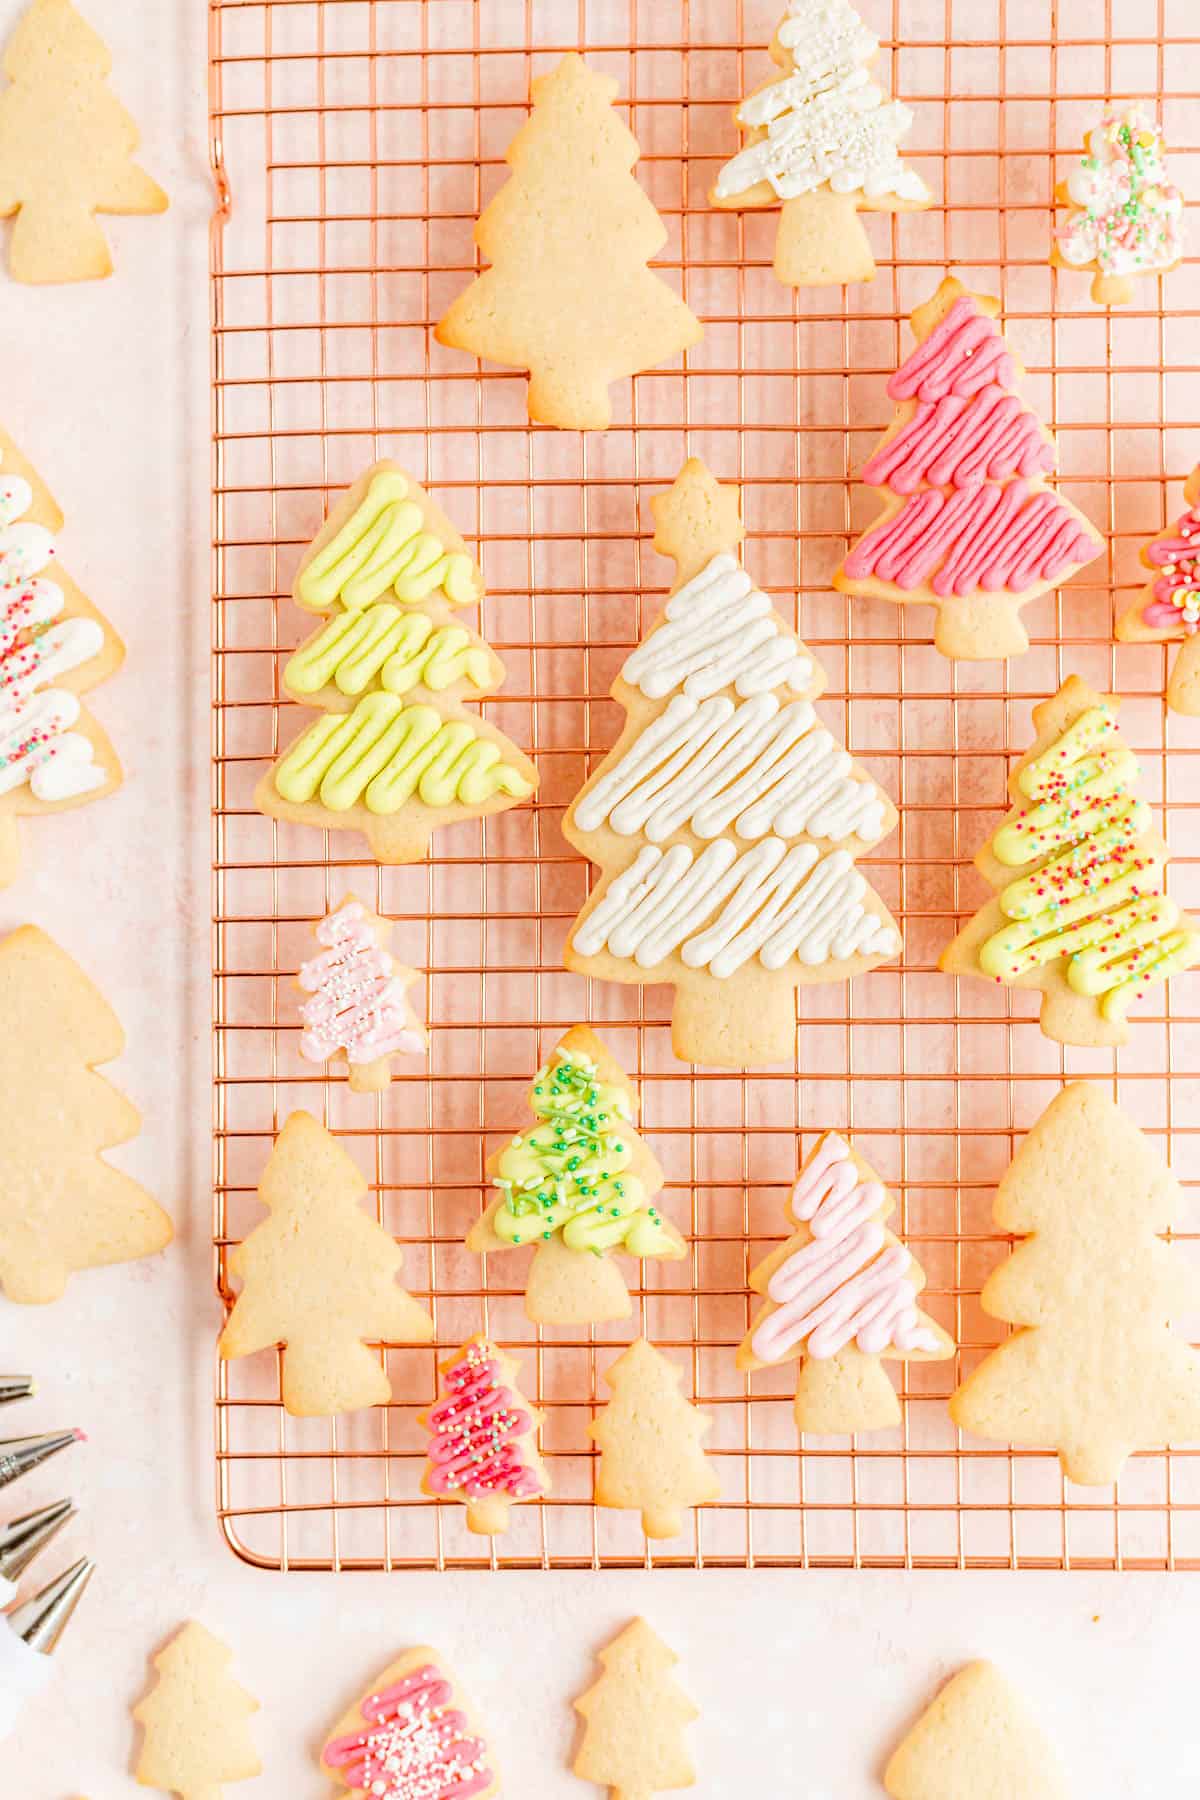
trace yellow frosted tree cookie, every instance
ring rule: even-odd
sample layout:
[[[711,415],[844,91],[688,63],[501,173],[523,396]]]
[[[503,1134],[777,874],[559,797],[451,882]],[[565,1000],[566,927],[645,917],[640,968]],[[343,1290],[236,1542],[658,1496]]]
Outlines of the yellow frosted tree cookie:
[[[568,840],[603,871],[567,937],[565,965],[576,972],[625,983],[674,987],[672,1044],[681,1060],[731,1067],[788,1060],[795,1054],[797,987],[847,979],[898,955],[900,929],[854,862],[893,830],[898,815],[890,800],[822,723],[812,705],[825,686],[824,674],[805,644],[787,627],[736,557],[743,536],[738,487],[718,482],[701,461],[691,459],[668,492],[653,499],[656,550],[676,561],[676,581],[664,611],[622,667],[611,692],[628,716],[620,738],[572,802],[562,827]]]
[[[573,1705],[585,1721],[584,1737],[572,1767],[575,1775],[609,1789],[611,1800],[653,1800],[653,1795],[695,1786],[696,1772],[685,1743],[684,1729],[700,1715],[671,1673],[679,1659],[642,1618],[636,1619],[598,1654],[605,1673]]]
[[[433,1340],[433,1324],[427,1312],[397,1282],[404,1254],[391,1236],[360,1205],[369,1185],[352,1159],[311,1114],[295,1112],[280,1131],[258,1188],[259,1196],[270,1215],[229,1256],[229,1270],[243,1284],[220,1340],[220,1354],[228,1360],[283,1345],[282,1402],[296,1416],[327,1416],[389,1401],[392,1388],[380,1360],[367,1344],[423,1344]]]
[[[883,1777],[887,1793],[895,1800],[1045,1800],[1068,1800],[1068,1789],[1050,1744],[1027,1712],[1024,1703],[993,1664],[981,1660],[966,1666],[945,1686],[890,1759]]]
[[[612,419],[608,387],[617,380],[654,367],[698,342],[703,330],[688,307],[647,263],[667,240],[666,227],[631,173],[640,153],[635,139],[611,108],[618,83],[594,71],[573,51],[552,72],[532,83],[532,112],[505,153],[513,174],[479,218],[475,235],[482,258],[490,264],[453,303],[437,327],[438,342],[511,367],[529,369],[528,410],[532,420],[579,430],[605,430]]]
[[[684,1510],[719,1499],[721,1482],[701,1446],[713,1422],[679,1391],[683,1370],[640,1337],[607,1370],[604,1378],[613,1395],[590,1427],[590,1434],[601,1450],[595,1484],[595,1503],[606,1508],[640,1510],[644,1532],[649,1539],[670,1539],[682,1532]]]
[[[912,126],[913,113],[878,87],[868,69],[881,44],[847,0],[790,0],[769,51],[779,71],[742,100],[733,117],[748,138],[745,146],[721,171],[709,199],[720,209],[782,206],[773,266],[780,281],[795,287],[869,281],[877,271],[859,211],[922,211],[932,203],[923,179],[902,162],[898,142]]]
[[[107,86],[112,61],[106,46],[68,0],[34,0],[9,41],[2,64],[12,86],[0,91],[0,216],[17,215],[9,256],[13,278],[26,283],[56,283],[101,278],[112,274],[111,254],[95,214],[157,213],[167,209],[167,196],[133,159],[139,139],[135,123]]]
[[[109,1165],[101,1152],[135,1138],[142,1122],[132,1103],[96,1070],[123,1054],[125,1035],[112,1009],[81,968],[40,929],[26,925],[0,941],[0,1068],[7,1071],[0,1084],[4,1096],[3,1154],[0,1160],[0,1286],[11,1301],[34,1303],[59,1299],[72,1272],[154,1254],[171,1241],[172,1222],[148,1193],[126,1173]]]
[[[349,893],[338,907],[313,928],[319,950],[300,966],[296,983],[308,997],[301,1005],[300,1054],[311,1063],[345,1062],[350,1089],[357,1092],[380,1092],[390,1084],[392,1055],[421,1053],[428,1047],[428,1035],[413,1013],[406,991],[419,979],[415,970],[396,962],[385,945],[393,923],[373,913]]]
[[[452,1674],[436,1650],[425,1646],[410,1650],[386,1668],[358,1702],[345,1711],[321,1752],[321,1771],[356,1796],[400,1800],[485,1800],[501,1791],[491,1752]]]
[[[1013,809],[975,857],[976,866],[999,895],[976,914],[941,955],[940,966],[947,973],[981,975],[1006,986],[1040,989],[1042,1032],[1059,1042],[1088,1046],[1120,1045],[1129,1035],[1128,1010],[1154,985],[1200,962],[1200,927],[1164,891],[1168,849],[1153,827],[1150,807],[1135,794],[1140,774],[1138,760],[1118,731],[1116,697],[1098,694],[1073,675],[1053,697],[1033,709],[1037,739],[1009,776]]]
[[[153,1661],[159,1675],[153,1688],[134,1709],[133,1716],[143,1726],[144,1738],[134,1774],[139,1784],[190,1800],[220,1800],[225,1785],[259,1776],[261,1768],[248,1723],[260,1704],[229,1675],[232,1651],[194,1620],[183,1627]]]
[[[81,705],[79,696],[108,678],[122,663],[125,648],[113,629],[57,561],[56,534],[63,525],[63,513],[40,477],[9,437],[0,430],[0,887],[14,880],[20,863],[19,817],[65,811],[103,797],[120,786],[123,772],[105,732]]]
[[[1116,631],[1117,639],[1128,642],[1179,642],[1180,646],[1168,680],[1166,695],[1169,708],[1185,716],[1200,716],[1200,466],[1198,462],[1184,486],[1185,510],[1171,527],[1153,539],[1141,552],[1144,564],[1156,573],[1132,607],[1119,620]]]
[[[1047,484],[1057,465],[1053,436],[1016,389],[1023,372],[997,322],[999,302],[949,278],[911,316],[917,346],[887,384],[896,415],[862,472],[862,481],[880,493],[884,509],[853,546],[834,575],[834,586],[850,594],[936,608],[935,646],[950,659],[989,660],[1021,654],[1030,646],[1020,609],[1053,587],[1060,586],[1100,554],[1104,541],[1080,510]]]
[[[1031,1130],[998,1188],[993,1216],[998,1230],[1028,1239],[990,1275],[980,1299],[985,1313],[1021,1328],[988,1354],[952,1397],[950,1410],[955,1423],[978,1436],[1034,1447],[1054,1446],[1070,1480],[1101,1486],[1116,1481],[1129,1454],[1200,1440],[1200,1356],[1174,1325],[1200,1310],[1200,1276],[1186,1257],[1162,1242],[1160,1234],[1183,1221],[1183,1197],[1175,1178],[1143,1135],[1097,1085],[1076,1082],[1063,1090]]]
[[[835,1131],[821,1137],[802,1167],[789,1200],[788,1215],[797,1227],[791,1236],[752,1271],[749,1285],[766,1300],[737,1353],[737,1368],[750,1371],[798,1358],[795,1416],[798,1429],[822,1433],[856,1432],[890,1427],[900,1422],[900,1406],[881,1360],[941,1360],[954,1355],[955,1343],[916,1303],[926,1279],[918,1263],[885,1224],[895,1202],[868,1163]]]
[[[652,1203],[664,1182],[662,1170],[634,1127],[639,1108],[637,1089],[591,1029],[579,1024],[565,1034],[535,1078],[529,1098],[538,1123],[488,1158],[487,1173],[498,1192],[466,1239],[468,1249],[484,1255],[531,1245],[536,1249],[525,1291],[528,1318],[543,1324],[597,1323],[629,1316],[630,1295],[612,1254],[616,1250],[640,1259],[684,1257],[685,1243],[676,1228]]]
[[[528,1402],[517,1384],[518,1364],[487,1337],[479,1333],[439,1366],[439,1395],[433,1406],[420,1416],[431,1437],[421,1489],[431,1497],[459,1500],[465,1507],[469,1531],[492,1537],[508,1530],[512,1505],[544,1496],[551,1484],[536,1442],[543,1415]]]
[[[478,606],[483,594],[481,574],[453,525],[417,483],[394,463],[383,461],[370,467],[338,502],[299,566],[293,593],[299,607],[326,615],[326,622],[291,656],[283,680],[290,695],[320,708],[322,714],[277,760],[255,789],[255,803],[266,816],[326,828],[362,831],[380,863],[410,863],[426,853],[432,833],[440,826],[509,809],[535,792],[535,767],[496,725],[465,708],[500,686],[505,670],[492,649],[456,619],[456,609]]]

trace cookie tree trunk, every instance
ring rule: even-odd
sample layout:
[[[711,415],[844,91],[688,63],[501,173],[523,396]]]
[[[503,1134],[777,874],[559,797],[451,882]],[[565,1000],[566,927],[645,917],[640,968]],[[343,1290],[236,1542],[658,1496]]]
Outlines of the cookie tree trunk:
[[[774,250],[774,270],[780,282],[793,287],[837,285],[871,281],[877,269],[867,234],[859,215],[857,198],[852,194],[844,194],[822,187],[783,202]]]

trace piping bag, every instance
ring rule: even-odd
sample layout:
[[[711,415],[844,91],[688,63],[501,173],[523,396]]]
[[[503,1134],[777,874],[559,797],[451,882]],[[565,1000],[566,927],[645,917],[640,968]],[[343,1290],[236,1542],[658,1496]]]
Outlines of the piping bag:
[[[0,1613],[0,1741],[14,1730],[24,1704],[47,1687],[53,1672],[51,1657],[96,1566],[90,1559],[82,1558],[29,1600]]]
[[[0,1375],[0,1405],[31,1397],[36,1389],[32,1376],[22,1375]]]

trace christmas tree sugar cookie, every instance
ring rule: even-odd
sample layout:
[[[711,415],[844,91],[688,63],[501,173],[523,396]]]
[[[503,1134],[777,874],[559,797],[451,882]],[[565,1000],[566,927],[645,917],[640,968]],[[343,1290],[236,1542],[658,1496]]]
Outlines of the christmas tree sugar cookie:
[[[64,516],[44,483],[10,438],[0,430],[0,887],[14,880],[21,862],[17,818],[68,810],[113,792],[122,782],[121,766],[104,731],[81,705],[79,696],[111,676],[125,657],[122,641],[57,561],[56,537]]]
[[[632,1301],[612,1253],[618,1251],[640,1259],[678,1259],[685,1254],[684,1242],[675,1226],[652,1204],[665,1179],[656,1159],[634,1129],[639,1107],[638,1091],[595,1033],[580,1024],[566,1033],[536,1076],[529,1098],[537,1123],[487,1159],[487,1173],[498,1192],[467,1237],[467,1248],[484,1255],[534,1245],[534,1256],[526,1286],[526,1314],[537,1323],[596,1323],[629,1316]]]
[[[340,1718],[321,1754],[321,1770],[360,1800],[485,1800],[501,1791],[490,1749],[445,1662],[434,1649],[421,1646],[406,1653],[384,1670],[364,1695]]]
[[[595,1486],[595,1502],[602,1507],[640,1510],[647,1538],[666,1539],[678,1536],[684,1527],[684,1510],[720,1498],[720,1484],[714,1467],[700,1447],[713,1422],[680,1393],[682,1369],[658,1352],[645,1338],[639,1338],[606,1371],[605,1380],[613,1395],[589,1429],[600,1450]]]
[[[311,1115],[299,1111],[290,1116],[277,1138],[258,1188],[259,1196],[270,1215],[229,1256],[229,1271],[243,1283],[218,1345],[223,1358],[234,1359],[283,1345],[282,1402],[296,1416],[327,1416],[389,1401],[392,1388],[380,1360],[367,1344],[421,1344],[431,1342],[434,1328],[428,1314],[397,1282],[403,1258],[399,1245],[361,1205],[368,1184],[351,1158]]]
[[[887,1793],[896,1800],[1040,1800],[1068,1800],[1068,1790],[1052,1748],[1028,1712],[1023,1701],[992,1663],[981,1661],[964,1666],[942,1690],[890,1759],[883,1777]]]
[[[232,1651],[194,1620],[183,1627],[153,1661],[158,1674],[155,1686],[134,1709],[133,1717],[142,1725],[144,1735],[135,1771],[137,1783],[190,1800],[220,1800],[225,1785],[259,1776],[262,1767],[250,1733],[249,1721],[260,1705],[229,1675]]]
[[[141,1118],[129,1100],[96,1071],[122,1054],[126,1038],[114,1013],[83,970],[40,929],[26,925],[0,941],[0,1058],[4,1149],[0,1156],[0,1287],[11,1301],[34,1303],[58,1300],[73,1272],[155,1254],[172,1239],[172,1223],[151,1196],[126,1173],[108,1164],[101,1152],[136,1137]]]
[[[900,1422],[899,1402],[882,1360],[941,1360],[954,1355],[955,1343],[916,1303],[926,1278],[918,1263],[885,1224],[895,1202],[869,1165],[836,1131],[823,1134],[800,1170],[787,1209],[796,1231],[751,1272],[750,1286],[766,1300],[736,1355],[738,1369],[751,1370],[799,1359],[794,1417],[800,1430],[824,1433],[849,1433],[890,1427]]]
[[[586,1724],[583,1739],[573,1765],[574,1774],[608,1789],[610,1800],[653,1800],[654,1795],[694,1786],[697,1775],[685,1742],[685,1730],[700,1714],[679,1686],[672,1672],[679,1659],[642,1619],[637,1618],[598,1654],[604,1673],[573,1705]]]
[[[300,966],[297,985],[310,997],[299,1007],[303,1029],[300,1041],[300,1054],[312,1062],[342,1061],[347,1065],[349,1086],[356,1092],[378,1092],[389,1086],[392,1055],[422,1053],[427,1047],[427,1034],[417,1020],[407,999],[407,990],[418,978],[415,971],[395,961],[384,946],[392,924],[371,912],[351,894],[346,896],[339,907],[314,928],[320,951]]]
[[[1130,642],[1179,642],[1180,646],[1168,680],[1166,695],[1169,708],[1186,716],[1200,716],[1200,466],[1199,462],[1184,487],[1185,509],[1175,523],[1142,550],[1142,561],[1156,574],[1133,605],[1119,620],[1116,633],[1119,640]]]
[[[735,122],[749,136],[745,147],[723,167],[709,198],[718,208],[782,207],[773,263],[779,280],[796,287],[872,280],[877,269],[858,213],[862,210],[912,211],[929,207],[932,198],[922,178],[902,162],[898,144],[914,122],[910,110],[875,85],[869,66],[880,50],[879,40],[847,0],[790,0],[769,52],[781,71],[749,94],[735,111]]]
[[[1141,107],[1135,105],[1110,111],[1086,136],[1086,154],[1055,192],[1058,203],[1069,208],[1068,220],[1057,234],[1050,259],[1057,267],[1092,271],[1091,299],[1101,306],[1125,305],[1134,299],[1136,277],[1164,273],[1176,267],[1183,255],[1183,194],[1168,180],[1162,129]]]
[[[895,921],[854,862],[892,830],[897,816],[891,802],[822,724],[811,704],[824,688],[824,672],[736,560],[743,534],[737,487],[717,482],[700,461],[690,460],[669,492],[653,500],[657,550],[676,561],[678,578],[662,615],[625,663],[611,691],[628,716],[620,738],[568,809],[563,834],[603,872],[569,934],[565,957],[568,969],[625,983],[673,985],[673,1044],[680,1059],[732,1067],[790,1059],[796,1044],[795,988],[809,983],[844,980],[897,956],[902,943]]]
[[[1075,1082],[1060,1093],[1029,1133],[999,1187],[993,1213],[998,1230],[1026,1238],[990,1276],[980,1299],[985,1313],[1021,1327],[987,1356],[951,1398],[951,1415],[962,1428],[982,1437],[1057,1450],[1067,1477],[1082,1484],[1114,1483],[1132,1452],[1200,1440],[1200,1357],[1176,1326],[1200,1310],[1200,1278],[1186,1256],[1161,1241],[1161,1233],[1184,1222],[1183,1195],[1174,1177],[1147,1139],[1097,1085]]]
[[[1140,773],[1137,758],[1119,734],[1116,698],[1096,693],[1077,677],[1070,677],[1054,697],[1033,709],[1037,740],[1009,777],[1014,808],[975,858],[976,866],[998,894],[958,933],[939,963],[946,973],[982,975],[1005,985],[1042,990],[1041,1029],[1058,1042],[1094,1046],[1121,1044],[1128,1038],[1130,1008],[1154,985],[1200,962],[1200,926],[1164,893],[1167,848],[1152,826],[1150,808],[1135,795]]]
[[[549,1478],[536,1444],[542,1416],[525,1398],[517,1384],[518,1364],[482,1333],[471,1339],[439,1366],[439,1397],[422,1418],[432,1437],[422,1487],[431,1497],[456,1499],[465,1505],[469,1531],[491,1537],[508,1530],[512,1505],[540,1497],[549,1490]]]
[[[508,809],[534,793],[536,769],[503,732],[463,704],[483,698],[503,682],[503,666],[483,640],[456,621],[455,609],[480,603],[482,579],[456,530],[415,481],[392,462],[370,467],[339,502],[300,565],[293,594],[299,606],[327,615],[326,622],[299,649],[285,668],[285,686],[293,696],[321,708],[321,716],[293,742],[258,784],[254,802],[268,817],[364,833],[377,860],[391,865],[413,861],[425,854],[433,831],[443,825]]]
[[[886,392],[898,404],[894,419],[862,473],[863,482],[881,492],[885,510],[856,542],[834,576],[834,585],[846,593],[936,607],[935,644],[950,659],[987,660],[1021,654],[1030,644],[1019,611],[1050,588],[1064,583],[1102,552],[1102,538],[1082,513],[1046,484],[1055,467],[1054,438],[1015,389],[1022,372],[996,321],[998,300],[970,292],[953,277],[911,315],[917,346],[890,381]]]
[[[590,69],[578,54],[569,53],[552,72],[532,83],[532,111],[505,153],[512,174],[478,220],[475,236],[482,257],[489,265],[453,303],[435,331],[439,342],[510,367],[529,369],[528,409],[531,420],[573,430],[605,430],[611,421],[610,385],[675,357],[701,338],[702,328],[687,306],[648,262],[666,242],[667,229],[631,172],[641,153],[635,139],[612,108],[617,82]]]
[[[9,39],[2,66],[11,85],[0,92],[0,216],[16,215],[9,264],[15,280],[31,283],[58,283],[106,277],[113,271],[110,251],[95,214],[161,213],[168,206],[167,196],[132,158],[139,141],[135,124],[107,85],[112,60],[105,45],[68,0],[34,0]]]

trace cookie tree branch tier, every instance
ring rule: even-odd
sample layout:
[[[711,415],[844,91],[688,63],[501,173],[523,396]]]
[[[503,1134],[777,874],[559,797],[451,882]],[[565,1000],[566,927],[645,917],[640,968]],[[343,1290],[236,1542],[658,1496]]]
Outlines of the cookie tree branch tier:
[[[1014,808],[975,858],[976,866],[999,895],[980,910],[943,953],[940,966],[946,973],[982,975],[1007,986],[1041,989],[1041,1030],[1057,1041],[1085,1046],[1122,1045],[1129,1035],[1128,1011],[1152,986],[1200,962],[1200,925],[1164,893],[1167,847],[1152,827],[1150,807],[1135,795],[1140,766],[1118,731],[1116,698],[1098,694],[1072,676],[1054,697],[1033,709],[1037,740],[1008,781]]]
[[[795,1054],[795,988],[812,982],[845,980],[896,956],[902,944],[897,924],[854,863],[893,829],[897,815],[890,801],[821,724],[811,704],[824,688],[823,671],[736,560],[743,532],[737,487],[720,483],[693,458],[668,493],[653,500],[657,549],[677,562],[677,581],[663,614],[618,674],[612,693],[628,715],[624,732],[568,810],[563,832],[603,873],[570,932],[566,967],[614,981],[674,986],[673,1042],[680,1059],[731,1067],[787,1060]]]
[[[631,1299],[611,1252],[620,1251],[639,1258],[681,1259],[685,1244],[676,1227],[652,1204],[665,1179],[656,1159],[634,1129],[639,1107],[637,1090],[597,1035],[581,1024],[567,1032],[533,1082],[529,1101],[538,1123],[488,1158],[487,1172],[498,1193],[467,1237],[467,1248],[483,1255],[533,1245],[535,1253],[526,1288],[526,1312],[536,1323],[593,1324],[629,1316]]]
[[[322,716],[284,753],[258,784],[254,802],[266,816],[327,828],[362,831],[379,861],[394,865],[419,859],[439,826],[507,809],[532,795],[538,781],[534,766],[498,728],[464,707],[501,686],[504,668],[488,644],[454,618],[457,608],[478,606],[483,592],[481,575],[454,527],[416,482],[392,462],[373,464],[338,503],[300,564],[292,595],[300,607],[329,616],[293,655],[283,675],[289,694],[322,708]]]
[[[618,83],[593,71],[573,52],[551,73],[532,83],[532,112],[505,153],[513,173],[478,220],[475,236],[482,257],[490,264],[453,303],[435,331],[439,342],[507,366],[529,370],[528,410],[531,420],[566,428],[604,431],[611,421],[610,384],[656,366],[698,342],[703,330],[688,307],[647,263],[667,241],[667,228],[631,173],[640,153],[636,140],[611,108]]]
[[[1057,1450],[1067,1478],[1088,1485],[1115,1483],[1129,1454],[1200,1441],[1200,1355],[1173,1325],[1200,1312],[1200,1276],[1184,1254],[1162,1242],[1161,1233],[1181,1226],[1187,1212],[1178,1183],[1147,1139],[1098,1086],[1078,1082],[1061,1091],[1027,1136],[998,1189],[993,1216],[998,1230],[1027,1239],[989,1276],[980,1300],[986,1314],[1020,1327],[985,1358],[952,1397],[951,1416],[960,1427],[984,1438]]]
[[[1185,510],[1169,529],[1154,539],[1142,552],[1142,560],[1156,575],[1118,624],[1116,636],[1124,642],[1180,642],[1180,647],[1167,683],[1167,701],[1172,710],[1186,716],[1200,716],[1200,462],[1184,485]]]
[[[14,880],[21,862],[17,818],[67,810],[103,797],[121,785],[122,770],[107,735],[81,705],[78,696],[108,678],[123,662],[124,646],[111,627],[58,563],[55,538],[64,516],[46,486],[9,437],[0,430],[0,887]]]
[[[846,0],[791,0],[769,52],[782,71],[745,98],[735,112],[735,121],[748,135],[747,145],[722,170],[709,198],[717,208],[764,208],[783,202],[773,264],[779,281],[794,287],[868,281],[877,270],[859,215],[860,210],[920,211],[932,202],[927,186],[900,158],[898,144],[913,123],[910,109],[885,94],[872,80],[869,65],[880,49],[879,40]]]
[[[132,158],[139,141],[136,125],[107,85],[112,60],[105,45],[68,0],[36,0],[15,29],[4,55],[3,68],[12,85],[0,93],[0,217],[17,213],[10,254],[11,273],[16,280],[31,283],[59,283],[105,277],[112,273],[112,256],[94,214],[161,213],[168,205],[167,196]]]
[[[0,1287],[12,1302],[42,1303],[60,1299],[73,1272],[155,1254],[172,1239],[171,1221],[150,1195],[126,1173],[108,1164],[101,1152],[135,1138],[141,1118],[129,1100],[97,1072],[97,1067],[120,1056],[125,1048],[124,1032],[109,1005],[81,968],[38,928],[26,925],[0,942],[0,1060],[4,1149],[0,1157]]]
[[[992,1664],[982,1661],[966,1665],[947,1683],[889,1760],[884,1775],[885,1790],[895,1800],[1006,1800],[1069,1800],[1069,1791],[1055,1753],[1018,1694]]]
[[[1079,510],[1045,484],[1055,467],[1055,441],[1035,413],[1014,390],[1022,372],[996,321],[1000,303],[947,278],[932,299],[911,314],[917,347],[889,382],[887,392],[898,405],[894,420],[861,474],[865,484],[882,492],[883,514],[857,541],[834,576],[835,586],[848,593],[937,608],[935,644],[948,658],[968,660],[1004,658],[1024,652],[1030,644],[1019,611],[1047,590],[1065,582],[1103,550],[1101,536]]]
[[[396,1282],[404,1256],[398,1244],[361,1205],[368,1184],[351,1157],[310,1114],[295,1112],[280,1131],[258,1187],[259,1198],[270,1214],[229,1256],[229,1271],[243,1283],[219,1343],[220,1354],[228,1360],[283,1345],[282,1402],[296,1416],[327,1416],[389,1401],[392,1389],[380,1359],[367,1344],[426,1344],[435,1335],[429,1314]]]
[[[800,1430],[827,1433],[857,1432],[892,1427],[901,1421],[899,1401],[880,1359],[942,1360],[954,1355],[954,1340],[916,1305],[925,1281],[923,1270],[885,1224],[895,1202],[872,1169],[836,1132],[823,1134],[800,1171],[787,1209],[796,1231],[751,1272],[750,1286],[766,1299],[737,1354],[737,1368],[750,1371],[799,1358],[794,1417]]]

